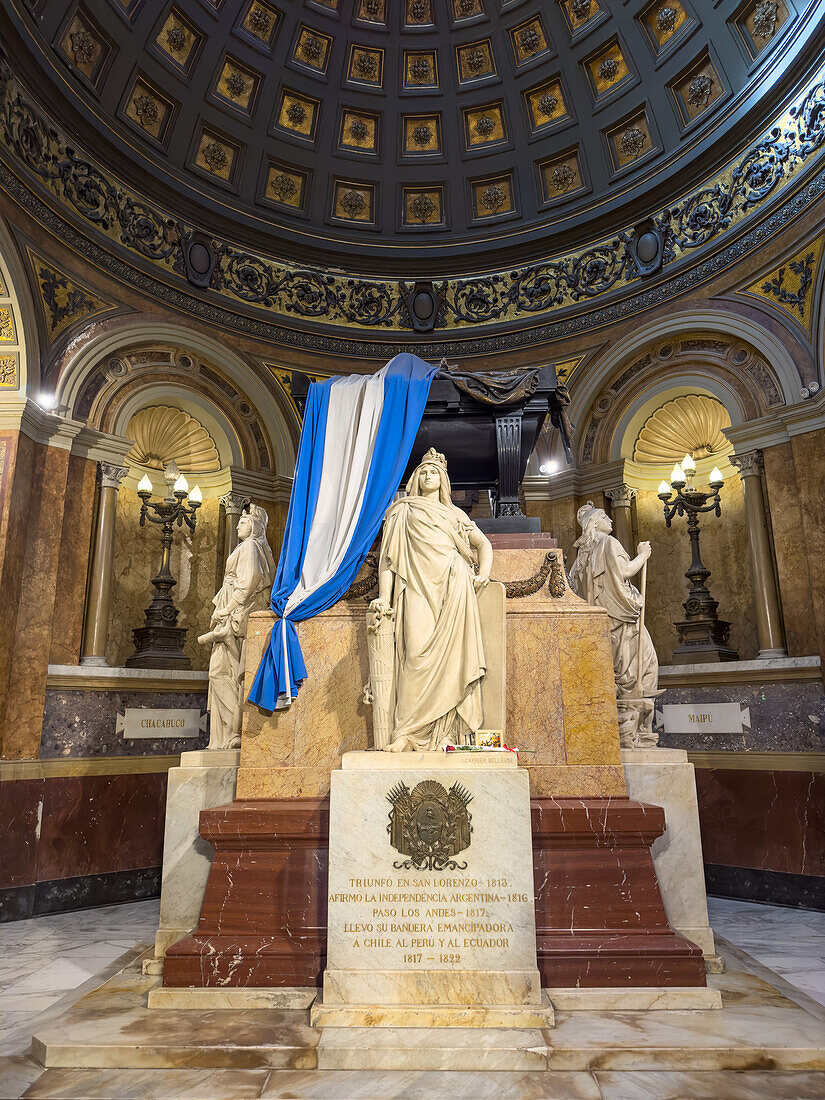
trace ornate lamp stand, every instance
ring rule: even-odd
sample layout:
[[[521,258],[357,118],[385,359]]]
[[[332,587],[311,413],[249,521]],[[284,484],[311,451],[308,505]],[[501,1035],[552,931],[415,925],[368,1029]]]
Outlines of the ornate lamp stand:
[[[192,664],[182,649],[187,627],[177,627],[178,612],[170,592],[177,583],[171,572],[170,563],[175,523],[179,528],[185,523],[193,533],[196,523],[196,513],[202,502],[201,490],[196,485],[190,495],[185,476],[178,474],[177,468],[169,466],[166,475],[168,494],[163,501],[151,501],[152,483],[146,475],[137,489],[142,501],[139,525],[145,526],[146,520],[160,526],[162,551],[160,567],[152,582],[155,591],[151,604],[145,609],[145,625],[132,631],[136,650],[125,662],[128,667],[190,669]]]
[[[687,527],[691,549],[691,564],[685,575],[691,585],[687,600],[683,603],[686,619],[675,624],[680,644],[673,654],[673,660],[687,663],[738,660],[738,654],[728,643],[731,624],[717,617],[718,602],[712,598],[706,583],[711,573],[702,562],[699,545],[700,533],[699,514],[713,512],[717,517],[721,516],[720,495],[723,479],[719,470],[714,467],[710,479],[710,491],[703,491],[692,485],[691,478],[695,471],[695,463],[690,455],[686,455],[682,465],[675,464],[671,477],[675,495],[671,498],[671,487],[665,480],[660,484],[658,495],[663,502],[666,526],[670,528],[674,515],[687,516]]]

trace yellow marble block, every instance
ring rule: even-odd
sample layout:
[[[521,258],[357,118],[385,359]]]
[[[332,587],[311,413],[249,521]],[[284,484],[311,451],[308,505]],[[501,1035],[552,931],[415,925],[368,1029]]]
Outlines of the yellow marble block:
[[[624,796],[626,792],[621,764],[607,613],[584,604],[568,587],[561,599],[551,596],[546,583],[536,594],[507,600],[507,686],[506,741],[524,751],[520,762],[529,768],[532,794],[559,797]],[[342,602],[297,628],[309,675],[291,707],[269,715],[250,705],[245,706],[237,798],[320,797],[329,792],[329,772],[339,767],[343,752],[372,748],[371,710],[361,697],[368,678],[365,612],[369,598]],[[537,573],[547,552],[543,549],[495,550],[492,577],[502,581],[525,580]],[[251,615],[248,629],[246,683],[251,684],[275,620],[270,612]]]
[[[366,636],[366,600],[343,601],[312,619],[295,624],[309,674],[291,706],[270,715],[247,703],[244,709],[240,768],[274,768],[288,766],[338,768],[343,752],[372,747],[371,709],[363,700],[363,689],[369,678]],[[246,685],[251,684],[275,621],[271,612],[262,612],[251,615],[247,632]]]

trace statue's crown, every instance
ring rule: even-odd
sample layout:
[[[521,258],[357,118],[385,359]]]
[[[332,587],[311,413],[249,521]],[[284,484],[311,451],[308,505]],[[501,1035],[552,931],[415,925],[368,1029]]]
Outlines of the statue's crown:
[[[439,466],[446,471],[447,467],[445,455],[436,451],[435,448],[430,448],[423,457],[420,464],[434,464]]]

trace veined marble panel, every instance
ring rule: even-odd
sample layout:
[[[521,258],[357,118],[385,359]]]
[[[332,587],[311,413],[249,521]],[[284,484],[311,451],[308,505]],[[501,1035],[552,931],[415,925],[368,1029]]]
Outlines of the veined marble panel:
[[[201,810],[231,802],[234,796],[239,752],[215,752],[216,757],[225,758],[220,766],[189,767],[189,756],[209,757],[209,752],[183,753],[181,767],[170,769],[168,777],[163,854],[160,925],[156,938],[156,956],[162,956],[169,944],[181,938],[197,925],[212,859],[212,848],[199,836],[199,816]]]
[[[209,734],[205,732],[194,738],[159,737],[155,738],[125,739],[116,729],[116,716],[127,708],[197,709],[204,713],[207,707],[207,692],[157,692],[131,691],[118,687],[111,690],[66,690],[48,687],[46,691],[40,757],[47,758],[72,756],[173,754],[206,747]]]
[[[588,607],[568,589],[562,598],[553,598],[546,586],[528,597],[507,600],[507,696],[506,741],[524,751],[522,762],[533,772],[533,793],[563,796],[604,795],[621,796],[626,793],[620,764],[615,694],[607,617],[602,610]],[[245,706],[238,798],[290,797],[288,769],[295,768],[296,796],[318,796],[327,792],[323,771],[338,768],[342,753],[372,748],[371,709],[361,700],[368,673],[364,601],[343,602],[297,627],[309,675],[290,708],[267,715],[250,705]],[[493,576],[498,579],[526,579],[538,572],[547,550],[495,550]],[[275,621],[273,614],[264,611],[249,617],[246,680],[251,683]],[[564,775],[564,765],[597,769],[589,776],[582,770],[574,777]],[[600,781],[587,787],[588,779]]]
[[[537,963],[529,789],[527,776],[508,753],[506,766],[487,768],[482,754],[469,756],[456,769],[406,766],[400,753],[395,770],[366,768],[372,753],[344,759],[355,767],[333,772],[330,803],[327,965],[324,975],[324,1005],[539,1005],[541,996]],[[401,849],[408,828],[418,837],[458,835],[460,847],[434,867],[415,867],[409,852]],[[419,784],[433,784],[433,792],[417,812],[413,800]],[[456,793],[454,801],[438,807],[438,791]],[[395,820],[395,842],[387,826],[390,812]]]
[[[693,687],[669,687],[656,703],[659,708],[663,704],[692,704],[723,702],[733,702],[750,710],[750,728],[739,734],[707,734],[697,730],[688,734],[663,734],[659,742],[667,747],[703,751],[763,751],[786,752],[823,751],[825,745],[825,696],[821,679],[783,683],[770,682],[771,670],[766,667],[763,681],[750,684],[702,684],[700,671]],[[659,684],[666,687],[666,679]]]
[[[698,945],[706,957],[715,957],[713,933],[709,928],[697,799],[693,765],[687,762],[687,753],[657,748],[621,750],[629,797],[643,803],[662,806],[665,812],[666,832],[653,843],[651,851],[668,923],[672,929]]]

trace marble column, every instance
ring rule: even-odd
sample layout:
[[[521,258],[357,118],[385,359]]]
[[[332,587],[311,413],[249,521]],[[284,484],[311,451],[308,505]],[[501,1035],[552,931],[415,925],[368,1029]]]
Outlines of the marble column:
[[[775,573],[762,484],[763,460],[761,451],[756,450],[731,456],[730,461],[739,471],[743,487],[758,633],[759,657],[765,659],[786,655],[786,646]]]
[[[632,558],[635,554],[632,525],[632,503],[637,494],[636,489],[623,483],[613,488],[605,490],[604,495],[612,504],[612,517],[614,525],[614,535],[620,541]]]
[[[240,492],[231,491],[220,498],[220,502],[224,509],[225,515],[225,536],[223,561],[225,562],[238,543],[237,524],[244,507],[250,503],[250,497]]]
[[[81,661],[81,665],[106,666],[105,649],[108,632],[113,566],[117,493],[122,480],[128,472],[127,468],[101,462],[99,466],[100,485],[99,504],[93,544],[91,573],[86,607]]]

